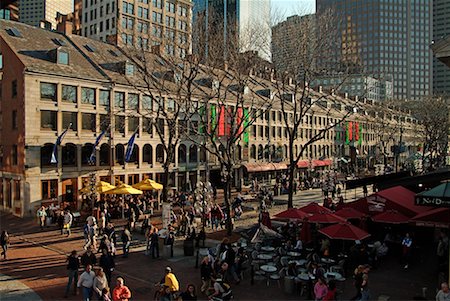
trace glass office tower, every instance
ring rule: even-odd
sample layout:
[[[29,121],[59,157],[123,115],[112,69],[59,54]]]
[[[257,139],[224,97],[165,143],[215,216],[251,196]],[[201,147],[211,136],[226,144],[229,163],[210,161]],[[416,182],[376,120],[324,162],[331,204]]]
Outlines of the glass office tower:
[[[358,56],[358,61],[361,65],[363,72],[375,77],[386,75],[392,75],[394,88],[394,98],[403,99],[413,99],[432,94],[432,54],[429,46],[432,41],[432,0],[316,0],[317,15],[331,9],[335,16],[337,25],[340,29],[342,49],[335,52],[329,62],[336,64],[346,60],[350,56]],[[328,68],[333,68],[332,64]]]

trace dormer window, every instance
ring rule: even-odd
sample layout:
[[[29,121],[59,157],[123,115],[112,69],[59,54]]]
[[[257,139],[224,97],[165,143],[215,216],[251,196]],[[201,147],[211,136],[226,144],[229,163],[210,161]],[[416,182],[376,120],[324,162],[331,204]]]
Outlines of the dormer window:
[[[135,71],[135,67],[132,63],[128,62],[125,62],[125,75],[128,76],[133,76]]]
[[[57,52],[57,63],[60,64],[65,65],[69,65],[69,53],[66,51],[58,49]]]

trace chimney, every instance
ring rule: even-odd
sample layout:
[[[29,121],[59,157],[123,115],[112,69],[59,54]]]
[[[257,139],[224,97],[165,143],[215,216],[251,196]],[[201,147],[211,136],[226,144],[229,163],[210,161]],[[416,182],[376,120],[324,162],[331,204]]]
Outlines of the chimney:
[[[228,71],[228,62],[226,61],[224,61],[223,66],[224,71],[228,72],[226,71]]]
[[[358,95],[355,95],[355,102],[358,102],[359,98],[358,100]]]
[[[322,86],[318,86],[318,92],[321,93],[323,92],[323,87]]]
[[[275,70],[273,69],[271,69],[270,74],[270,78],[271,82],[275,82],[276,80]]]
[[[43,20],[42,19],[39,23],[39,27],[42,29],[50,30],[52,29],[52,25],[49,21]]]
[[[161,45],[153,45],[151,48],[151,52],[154,54],[159,55],[157,56],[161,56]]]
[[[344,94],[344,98],[347,99],[348,99],[348,93],[346,91]]]
[[[335,90],[333,87],[331,90],[331,96],[335,96]]]
[[[62,33],[66,35],[74,33],[73,32],[73,24],[71,20],[69,19],[68,15],[64,15],[60,14],[57,19],[57,26],[56,31]]]

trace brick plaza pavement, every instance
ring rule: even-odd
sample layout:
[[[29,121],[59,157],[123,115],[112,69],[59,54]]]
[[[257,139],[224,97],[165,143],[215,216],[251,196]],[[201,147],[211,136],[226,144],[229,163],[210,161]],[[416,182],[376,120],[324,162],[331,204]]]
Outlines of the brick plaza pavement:
[[[67,279],[66,274],[66,254],[75,249],[82,253],[83,240],[81,229],[75,229],[72,236],[68,238],[60,235],[56,227],[49,228],[41,232],[33,219],[21,219],[2,213],[1,218],[1,229],[8,229],[12,236],[12,243],[7,261],[0,261],[0,271],[10,283],[16,283],[11,293],[0,289],[0,300],[12,300],[24,293],[28,293],[26,300],[32,300],[33,291],[43,300],[81,300],[81,296],[71,296],[67,299],[63,299],[64,291]],[[116,270],[112,276],[123,276],[133,295],[132,300],[153,300],[154,289],[153,284],[161,279],[164,273],[164,267],[171,266],[180,282],[180,286],[183,291],[188,283],[194,283],[198,289],[200,283],[200,270],[195,268],[195,257],[184,257],[180,240],[176,242],[174,258],[164,259],[152,259],[144,254],[143,237],[135,233],[131,255],[126,260],[117,255],[116,262]],[[435,264],[434,250],[430,248],[428,256],[422,256],[420,261],[413,263],[408,271],[404,271],[396,258],[390,258],[377,269],[370,273],[370,286],[374,300],[381,295],[391,296],[391,300],[410,300],[415,296],[421,295],[422,287],[428,287],[427,297],[433,298],[437,285],[436,276],[434,268]],[[236,300],[294,300],[305,299],[304,297],[284,293],[282,282],[279,289],[276,282],[271,282],[268,288],[264,281],[251,286],[248,273],[246,277],[239,285],[232,285],[234,295]],[[350,298],[353,294],[352,280],[348,279],[345,284],[342,300]],[[212,246],[216,243],[209,240],[208,244]]]

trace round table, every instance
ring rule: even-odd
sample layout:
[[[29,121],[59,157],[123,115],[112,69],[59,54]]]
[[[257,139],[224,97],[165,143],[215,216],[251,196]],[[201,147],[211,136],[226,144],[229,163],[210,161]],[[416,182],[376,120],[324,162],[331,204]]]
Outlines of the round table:
[[[261,250],[265,252],[272,252],[276,249],[274,247],[268,246],[265,246],[261,247]]]
[[[342,275],[340,273],[334,272],[328,272],[324,274],[325,277],[330,280],[333,279],[338,280],[342,279]]]
[[[264,265],[260,266],[260,269],[265,272],[268,273],[273,273],[277,271],[277,268],[275,266],[269,265]]]
[[[331,264],[336,262],[332,259],[330,258],[321,258],[321,262],[328,264]]]
[[[287,252],[287,255],[291,257],[300,257],[301,255],[301,253],[297,252],[290,251],[292,252]]]
[[[309,274],[303,273],[299,274],[296,278],[299,278],[297,279],[305,281],[314,280],[315,278],[315,276]]]
[[[305,259],[302,259],[298,260],[292,260],[288,262],[289,264],[294,263],[299,266],[301,266],[305,265],[307,261]]]
[[[258,254],[257,257],[258,259],[265,260],[271,260],[273,256],[269,254]]]

